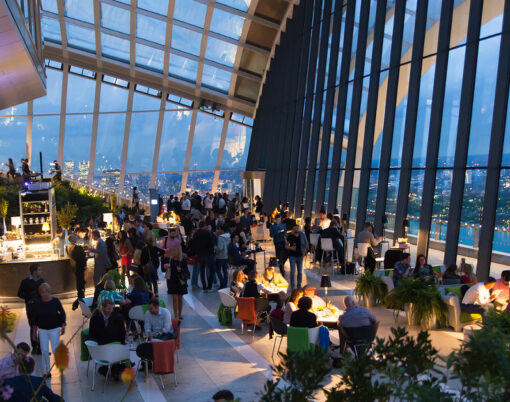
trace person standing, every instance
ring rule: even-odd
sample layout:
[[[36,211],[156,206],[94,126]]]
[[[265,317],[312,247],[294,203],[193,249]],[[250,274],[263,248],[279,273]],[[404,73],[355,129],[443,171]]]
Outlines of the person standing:
[[[148,237],[147,235],[146,246],[142,250],[140,260],[146,282],[148,283],[151,289],[154,293],[155,297],[158,297],[158,270],[160,263],[160,258],[165,255],[165,251],[162,249],[156,246],[155,236],[150,232]]]
[[[182,319],[183,295],[188,293],[188,287],[187,280],[191,277],[188,269],[186,260],[182,257],[182,251],[180,246],[176,246],[172,249],[170,261],[166,270],[165,276],[167,280],[167,290],[168,294],[172,295],[172,301],[174,316],[179,319]]]
[[[21,159],[22,165],[22,172],[23,178],[25,181],[29,181],[30,179],[31,171],[30,173],[30,168],[28,164],[28,160],[23,158]]]
[[[26,312],[30,328],[30,334],[32,350],[32,354],[41,354],[40,346],[39,343],[37,327],[35,323],[35,318],[32,314],[31,305],[39,300],[39,294],[38,290],[40,285],[45,282],[41,275],[43,274],[39,263],[31,263],[29,268],[30,270],[30,276],[22,280],[17,294],[19,298],[23,299],[25,302]]]
[[[299,226],[294,223],[291,233],[288,234],[286,240],[286,246],[285,246],[288,251],[291,270],[290,274],[290,278],[291,288],[295,290],[295,283],[294,281],[296,269],[297,267],[297,288],[301,288],[302,281],[302,277],[303,257],[307,252],[308,248],[308,243],[305,234],[299,230]]]
[[[92,233],[92,238],[95,243],[95,247],[93,248],[89,246],[86,249],[94,254],[94,274],[93,278],[95,287],[99,283],[103,275],[110,269],[111,265],[110,259],[109,259],[105,242],[101,239],[100,234],[98,230],[94,230]]]
[[[16,172],[14,164],[12,158],[9,158],[8,163],[8,167],[7,178],[9,178],[9,176],[13,179],[15,178]]]
[[[199,228],[193,237],[193,246],[199,261],[200,267],[200,276],[203,290],[207,292],[212,290],[212,286],[214,279],[215,269],[216,271],[214,254],[215,236],[207,228],[205,222],[199,222]],[[206,279],[206,268],[207,270],[207,282]]]
[[[135,210],[137,213],[139,210],[139,198],[137,190],[137,186],[135,186],[133,187],[132,196],[132,206]]]
[[[60,182],[62,178],[62,172],[57,160],[54,160],[53,165],[53,170],[52,168],[53,174],[52,181],[55,182]]]
[[[50,365],[49,346],[51,341],[52,353],[54,354],[60,339],[60,335],[64,335],[66,323],[66,314],[59,299],[52,296],[50,287],[47,283],[43,283],[39,287],[40,300],[33,304],[33,312],[35,319],[35,323],[39,330],[39,336],[43,362],[43,370],[50,377]]]
[[[286,226],[282,222],[280,216],[277,216],[274,224],[270,228],[270,236],[273,240],[274,245],[275,249],[275,253],[278,260],[280,271],[285,278],[284,263],[286,259],[285,242],[285,238]]]
[[[87,264],[87,257],[84,250],[82,246],[75,244],[78,240],[76,235],[73,234],[69,236],[69,242],[72,243],[68,246],[67,253],[70,259],[71,267],[73,268],[76,278],[76,282],[77,298],[79,299],[85,297],[85,272]]]
[[[216,273],[220,281],[220,288],[226,288],[228,285],[228,247],[231,241],[230,237],[230,233],[226,232],[224,226],[217,227],[217,242],[215,250],[216,252]]]

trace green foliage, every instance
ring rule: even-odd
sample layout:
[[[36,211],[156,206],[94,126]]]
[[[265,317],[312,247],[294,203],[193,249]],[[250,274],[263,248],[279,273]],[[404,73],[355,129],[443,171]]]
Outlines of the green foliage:
[[[415,325],[422,325],[426,326],[435,317],[441,322],[446,321],[446,309],[436,285],[431,281],[426,281],[420,278],[416,279],[402,278],[399,282],[398,286],[391,291],[386,298],[386,305],[390,308],[394,309],[395,316],[397,316],[399,311],[405,309],[406,304],[412,304],[412,314]]]
[[[8,201],[8,208],[7,212],[6,217],[11,216],[20,216],[19,207],[19,193],[20,187],[14,184],[10,184],[6,179],[0,178],[0,199]]]
[[[116,289],[121,289],[119,290],[126,289],[125,282],[125,276],[120,274],[118,270],[114,268],[108,271],[107,270],[107,274],[111,275],[116,286]]]
[[[71,225],[73,220],[75,217],[78,210],[78,208],[76,205],[72,205],[68,201],[67,204],[59,209],[57,212],[57,219],[59,226],[63,228],[64,229],[69,229]]]
[[[313,348],[313,349],[287,355],[283,354],[280,355],[282,359],[281,363],[273,368],[276,379],[267,381],[264,387],[264,392],[260,394],[260,401],[265,402],[282,402],[287,401],[300,402],[304,402],[313,400],[313,394],[321,388],[321,383],[330,372],[330,369],[327,364],[326,352],[319,348]]]
[[[484,328],[494,327],[497,328],[506,335],[510,335],[510,312],[504,311],[499,311],[492,308],[483,318],[483,322]]]
[[[6,199],[0,199],[0,217],[4,218],[4,220],[7,216],[8,211],[9,203]]]
[[[74,187],[69,184],[69,182],[62,181],[55,185],[55,193],[57,210],[59,210],[69,203],[76,206],[78,210],[75,216],[80,221],[89,218],[94,215],[108,212],[110,207],[109,203],[101,196],[92,194],[84,187]]]
[[[373,299],[376,303],[378,299],[381,303],[384,301],[388,292],[388,288],[382,279],[382,278],[367,270],[364,274],[358,277],[354,291],[356,295],[362,297],[366,300],[369,299]]]

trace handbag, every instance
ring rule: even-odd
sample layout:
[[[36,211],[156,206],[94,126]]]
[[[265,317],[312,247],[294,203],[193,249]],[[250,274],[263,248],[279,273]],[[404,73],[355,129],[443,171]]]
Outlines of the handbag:
[[[181,286],[183,286],[187,285],[187,281],[190,279],[190,275],[187,265],[184,261],[182,261],[181,266],[181,270],[182,271],[178,272],[178,279]]]

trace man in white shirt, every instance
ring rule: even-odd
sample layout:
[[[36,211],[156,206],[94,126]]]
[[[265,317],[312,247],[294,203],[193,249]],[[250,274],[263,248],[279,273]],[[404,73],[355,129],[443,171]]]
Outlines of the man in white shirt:
[[[159,306],[159,300],[153,298],[148,303],[148,310],[145,314],[145,324],[144,329],[148,334],[149,340],[153,337],[164,340],[175,339],[176,336],[173,331],[171,315],[168,309]]]
[[[491,303],[495,296],[491,296],[490,291],[494,286],[496,282],[495,278],[490,277],[486,283],[481,282],[476,284],[468,289],[464,296],[462,300],[461,307],[461,311],[471,314],[485,314],[489,309],[493,307]]]
[[[326,215],[325,211],[321,209],[320,214],[320,220],[319,225],[321,226],[322,230],[329,228],[331,221]]]
[[[186,213],[190,211],[191,207],[191,203],[187,195],[184,195],[181,202],[181,207],[182,211]]]

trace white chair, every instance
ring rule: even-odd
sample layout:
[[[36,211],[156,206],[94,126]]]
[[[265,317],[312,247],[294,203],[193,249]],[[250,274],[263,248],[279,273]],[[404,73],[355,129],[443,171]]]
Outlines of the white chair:
[[[352,262],[353,258],[354,246],[354,237],[348,237],[346,243],[347,243],[345,253],[346,262]]]
[[[321,260],[321,269],[324,265],[324,258],[326,254],[331,254],[331,263],[333,266],[333,257],[335,257],[336,261],[337,269],[339,270],[340,269],[339,262],[339,258],[337,250],[333,247],[333,242],[331,238],[321,238],[320,241],[322,251]]]
[[[319,345],[319,337],[320,327],[318,326],[319,327],[309,328],[308,331],[309,341],[310,343],[315,345]]]
[[[91,307],[93,303],[93,298],[91,295],[90,297],[86,297],[82,299],[85,304],[89,307]]]
[[[358,243],[358,256],[363,258],[368,256],[368,249],[370,246],[370,244],[368,243]]]
[[[83,325],[91,317],[92,313],[89,307],[86,303],[80,300],[79,301],[79,305],[82,313],[83,319]]]
[[[382,241],[380,244],[380,251],[379,256],[376,260],[377,267],[380,267],[384,262],[384,258],[386,253],[389,249],[389,242],[387,241]]]
[[[137,306],[135,306],[130,309],[129,312],[129,318],[132,320],[141,321],[145,321],[145,313],[141,305]]]
[[[312,260],[314,267],[315,265],[315,256],[316,252],[319,242],[320,238],[320,234],[316,233],[310,233],[310,247],[309,254],[307,254],[307,257],[310,253],[312,256]]]
[[[85,343],[93,361],[94,361],[94,370],[91,389],[93,392],[95,385],[95,374],[98,365],[108,367],[103,388],[103,394],[111,372],[111,366],[117,363],[122,363],[126,361],[130,361],[130,353],[128,345],[115,344],[97,345],[97,343],[93,341],[86,341]]]
[[[230,290],[228,288],[224,288],[219,290],[218,291],[222,304],[229,308],[235,308],[237,304],[237,300],[230,294]]]

